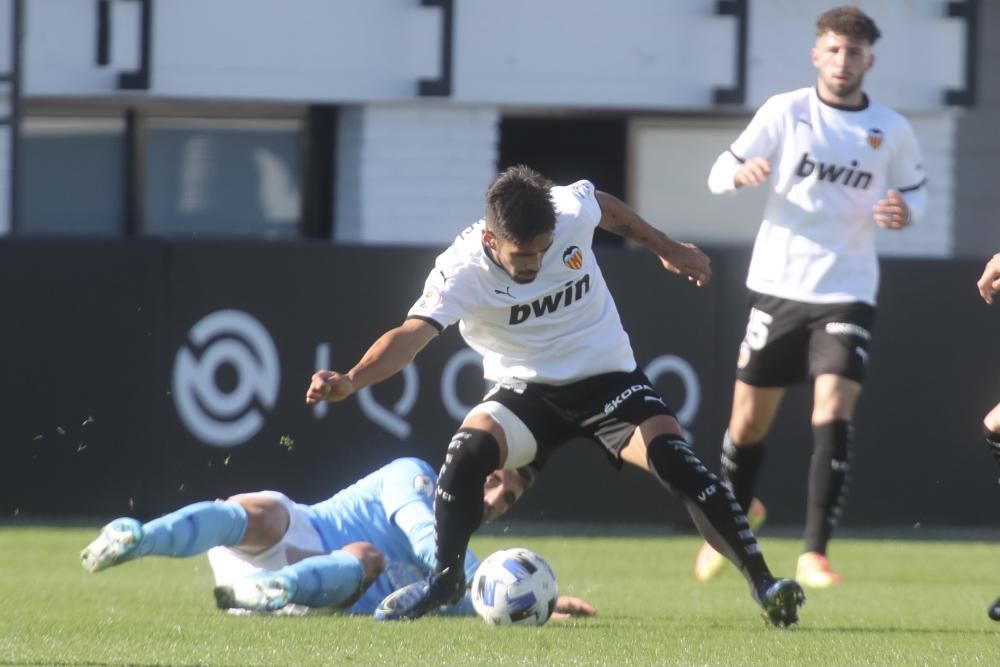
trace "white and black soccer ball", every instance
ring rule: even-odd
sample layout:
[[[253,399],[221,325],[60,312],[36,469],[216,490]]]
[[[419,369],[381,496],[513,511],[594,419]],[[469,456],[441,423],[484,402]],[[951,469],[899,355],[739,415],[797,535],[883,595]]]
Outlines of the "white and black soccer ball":
[[[550,566],[541,556],[526,548],[509,548],[491,554],[479,566],[472,580],[471,593],[474,608],[486,623],[493,625],[539,626],[545,623],[553,613],[558,595],[558,587],[554,572]]]

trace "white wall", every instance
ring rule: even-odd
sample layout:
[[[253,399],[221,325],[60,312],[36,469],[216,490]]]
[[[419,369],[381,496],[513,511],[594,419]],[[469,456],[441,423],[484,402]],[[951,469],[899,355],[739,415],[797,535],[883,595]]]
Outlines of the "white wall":
[[[445,246],[465,227],[483,215],[485,190],[496,174],[496,150],[499,114],[495,108],[461,107],[437,103],[354,107],[341,111],[338,139],[335,226],[335,238],[338,242],[384,244],[411,244]]]
[[[921,147],[927,179],[928,209],[920,222],[901,232],[894,232],[880,229],[876,231],[876,243],[880,253],[885,256],[948,257],[952,255],[954,244],[954,233],[955,189],[954,180],[956,153],[956,131],[959,113],[946,111],[934,114],[912,114],[908,116]]]
[[[675,239],[705,244],[714,243],[750,244],[755,237],[766,195],[763,188],[741,192],[737,196],[717,197],[708,192],[707,177],[714,160],[738,135],[749,119],[743,117],[727,119],[687,118],[638,119],[629,124],[629,171],[633,176],[629,185],[629,201],[645,219]]]
[[[735,84],[736,24],[732,17],[715,15],[716,0],[620,0],[616,2],[455,0],[453,102],[492,105],[685,110],[711,107],[714,89]],[[139,94],[165,97],[288,100],[351,103],[413,100],[420,78],[437,78],[440,74],[442,10],[411,0],[170,0],[153,3],[152,90]],[[137,2],[112,2],[111,66],[96,66],[96,3],[91,0],[28,0],[27,95],[123,95],[115,88],[118,74],[138,66],[139,15]],[[884,25],[885,38],[877,46],[879,64],[872,76],[887,104],[907,109],[937,109],[944,89],[961,85],[963,49],[960,22],[943,18],[945,3],[937,0],[875,0],[859,3]],[[774,91],[797,87],[811,80],[809,57],[816,15],[830,4],[827,0],[770,0],[751,3],[748,72],[748,106],[755,107]]]

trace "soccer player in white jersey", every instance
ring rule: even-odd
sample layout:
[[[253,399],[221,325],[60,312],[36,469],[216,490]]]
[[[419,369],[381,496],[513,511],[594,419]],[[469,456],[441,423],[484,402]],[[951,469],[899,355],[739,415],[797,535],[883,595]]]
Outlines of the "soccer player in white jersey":
[[[148,555],[187,557],[207,552],[216,582],[215,597],[220,608],[299,615],[311,610],[342,609],[351,614],[371,614],[383,598],[400,588],[426,577],[434,568],[433,514],[432,499],[437,476],[427,462],[414,458],[401,458],[389,463],[326,500],[312,505],[298,504],[275,490],[241,494],[223,501],[194,503],[144,524],[128,516],[113,520],[81,554],[82,565],[92,573]],[[535,475],[529,468],[514,471],[494,470],[483,487],[481,510],[486,523],[497,519],[518,499]],[[575,597],[559,596],[556,607],[556,617],[570,615],[593,616],[596,612],[587,602]],[[440,611],[453,614],[474,614],[468,595],[457,604]],[[465,559],[469,578],[479,564],[471,550]]]
[[[778,626],[795,624],[804,593],[795,581],[774,579],[734,497],[691,451],[671,410],[636,365],[630,344],[591,247],[596,226],[637,241],[654,252],[665,268],[701,286],[710,279],[709,259],[696,247],[671,240],[614,197],[596,190],[588,180],[559,187],[525,166],[505,170],[487,190],[485,218],[463,231],[437,260],[426,281],[422,295],[399,326],[381,336],[350,372],[317,371],[307,391],[307,402],[338,401],[403,369],[440,331],[457,322],[466,342],[483,356],[485,377],[496,384],[479,404],[467,414],[448,447],[435,500],[437,563],[434,575],[386,601],[375,616],[384,620],[414,618],[460,597],[465,588],[467,542],[482,520],[479,497],[484,480],[494,469],[543,464],[556,448],[577,437],[589,438],[605,449],[615,466],[627,462],[651,473],[666,487],[681,497],[700,532],[739,567],[770,622]]]
[[[994,295],[1000,291],[1000,252],[988,261],[977,284],[978,291],[983,299],[988,305],[993,303]],[[984,418],[983,429],[987,443],[996,461],[1000,465],[1000,402]],[[1000,596],[989,609],[989,617],[996,621],[1000,621]]]
[[[754,486],[765,453],[764,442],[787,386],[812,379],[814,394],[812,413],[814,448],[809,472],[804,551],[799,558],[796,577],[804,586],[828,587],[841,581],[827,560],[827,547],[842,507],[850,466],[849,450],[855,406],[861,392],[874,320],[879,271],[873,235],[876,227],[901,231],[919,218],[925,208],[925,180],[918,146],[907,119],[868,97],[862,90],[864,75],[875,64],[871,49],[880,34],[874,22],[856,7],[842,5],[819,16],[812,61],[818,72],[816,85],[773,96],[758,111],[746,129],[712,167],[708,183],[715,195],[767,184],[770,191],[747,277],[751,306],[746,334],[739,351],[732,411],[722,449],[722,475],[755,526],[764,519],[764,506],[754,498]],[[698,552],[695,577],[704,581],[724,568],[723,560],[708,543]]]

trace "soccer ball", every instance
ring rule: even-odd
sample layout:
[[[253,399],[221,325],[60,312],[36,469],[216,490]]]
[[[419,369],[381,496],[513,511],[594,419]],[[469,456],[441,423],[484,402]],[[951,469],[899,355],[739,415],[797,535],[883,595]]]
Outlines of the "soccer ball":
[[[550,618],[555,608],[558,590],[555,574],[547,562],[539,555],[525,548],[510,548],[492,553],[479,566],[472,580],[471,593],[474,608],[487,624],[502,625],[540,626]]]

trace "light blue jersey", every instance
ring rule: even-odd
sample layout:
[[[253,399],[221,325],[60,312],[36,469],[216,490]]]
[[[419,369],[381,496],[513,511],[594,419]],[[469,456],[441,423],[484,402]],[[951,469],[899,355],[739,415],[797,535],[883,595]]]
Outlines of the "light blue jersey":
[[[368,589],[356,604],[348,609],[348,613],[371,614],[385,597],[399,588],[425,578],[432,573],[436,562],[433,504],[436,476],[430,465],[418,458],[400,458],[375,471],[325,501],[312,505],[298,506],[310,519],[328,552],[339,549],[348,544],[362,541],[372,543],[385,557],[385,570]],[[466,578],[470,582],[479,562],[471,551],[467,551],[465,562]],[[468,596],[452,609],[452,613],[473,613]]]

